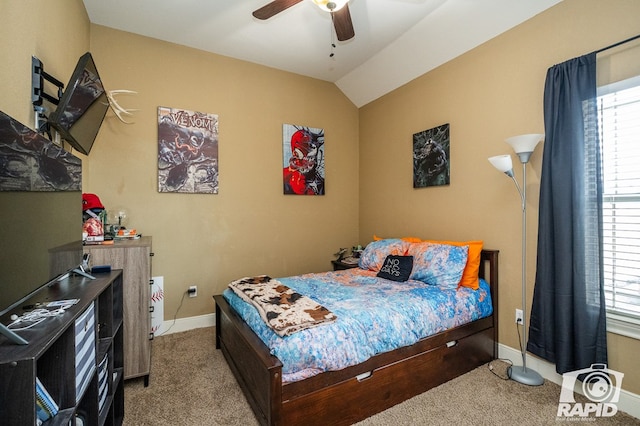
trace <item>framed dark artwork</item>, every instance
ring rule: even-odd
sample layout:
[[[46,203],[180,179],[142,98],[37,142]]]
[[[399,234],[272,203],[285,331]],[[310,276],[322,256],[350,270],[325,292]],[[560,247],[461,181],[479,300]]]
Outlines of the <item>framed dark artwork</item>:
[[[218,115],[210,114],[174,108],[158,107],[158,192],[197,193],[218,194]]]
[[[23,191],[36,192],[59,191],[81,191],[82,172],[81,160],[70,153],[1,111],[0,112],[0,191]]]
[[[324,133],[323,129],[312,128],[287,124],[283,124],[283,186],[284,194],[303,195],[325,195],[325,190]]]
[[[450,125],[447,123],[434,128],[417,133],[413,135],[413,188],[419,188],[434,186],[450,185]]]

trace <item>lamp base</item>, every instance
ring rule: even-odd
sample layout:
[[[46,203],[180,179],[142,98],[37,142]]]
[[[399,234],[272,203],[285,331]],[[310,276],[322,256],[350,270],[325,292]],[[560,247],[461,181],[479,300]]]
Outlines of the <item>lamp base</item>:
[[[530,368],[524,368],[521,366],[510,366],[507,370],[507,374],[509,378],[520,383],[531,386],[538,386],[543,384],[544,380],[540,374]]]

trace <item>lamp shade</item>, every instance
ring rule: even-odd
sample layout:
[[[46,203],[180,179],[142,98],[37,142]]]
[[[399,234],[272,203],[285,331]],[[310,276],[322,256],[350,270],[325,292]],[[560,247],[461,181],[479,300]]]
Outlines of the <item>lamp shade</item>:
[[[513,168],[512,163],[512,159],[510,155],[499,155],[488,158],[489,162],[498,170],[504,173],[510,172]]]
[[[313,3],[317,5],[321,9],[327,12],[335,12],[339,10],[345,6],[348,2],[348,0],[312,0]]]
[[[521,163],[527,163],[531,154],[535,149],[538,143],[544,139],[544,134],[526,134],[512,137],[506,139],[505,142],[512,146],[515,152],[519,156]]]

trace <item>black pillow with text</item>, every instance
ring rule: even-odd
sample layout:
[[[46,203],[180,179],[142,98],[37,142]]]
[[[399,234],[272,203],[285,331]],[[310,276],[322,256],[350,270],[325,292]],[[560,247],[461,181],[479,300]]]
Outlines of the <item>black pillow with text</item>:
[[[403,282],[408,280],[412,272],[413,260],[413,256],[408,256],[388,255],[385,260],[382,267],[378,273],[377,277],[383,278],[395,281]]]

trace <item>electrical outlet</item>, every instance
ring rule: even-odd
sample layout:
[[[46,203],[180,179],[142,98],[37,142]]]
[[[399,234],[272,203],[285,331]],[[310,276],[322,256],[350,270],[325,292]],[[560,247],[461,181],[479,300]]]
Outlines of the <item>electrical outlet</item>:
[[[515,312],[515,322],[518,324],[523,324],[523,311],[520,309],[516,309]]]
[[[197,286],[193,285],[188,288],[188,293],[190,298],[191,297],[192,298],[197,296]]]

